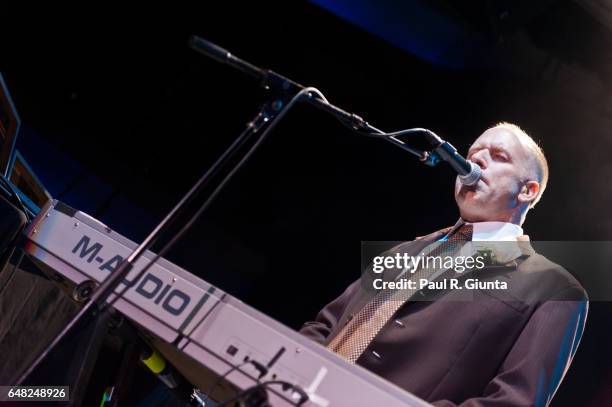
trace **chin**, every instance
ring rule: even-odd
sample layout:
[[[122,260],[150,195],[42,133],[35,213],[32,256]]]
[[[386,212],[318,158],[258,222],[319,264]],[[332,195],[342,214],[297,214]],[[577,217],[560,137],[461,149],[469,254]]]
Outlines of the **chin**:
[[[475,222],[482,221],[488,218],[486,209],[474,202],[467,202],[464,200],[460,203],[458,202],[459,209],[461,218],[466,221],[471,222]]]
[[[471,213],[467,213],[463,211],[460,211],[460,213],[461,219],[462,219],[467,222],[478,222],[481,220],[479,216],[477,214]]]

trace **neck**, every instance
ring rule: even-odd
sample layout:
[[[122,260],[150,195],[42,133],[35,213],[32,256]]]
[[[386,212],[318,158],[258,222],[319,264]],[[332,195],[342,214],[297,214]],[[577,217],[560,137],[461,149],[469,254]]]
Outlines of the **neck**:
[[[510,223],[520,226],[523,224],[526,217],[526,211],[513,211],[510,213],[497,216],[465,216],[461,213],[461,217],[464,221],[472,223],[481,222],[494,221]]]
[[[524,213],[518,213],[506,222],[515,224],[521,227],[524,222],[526,216],[526,212],[522,212]]]

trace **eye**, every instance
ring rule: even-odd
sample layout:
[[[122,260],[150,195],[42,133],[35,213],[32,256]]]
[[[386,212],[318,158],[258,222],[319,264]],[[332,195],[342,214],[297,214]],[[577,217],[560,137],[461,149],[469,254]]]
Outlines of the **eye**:
[[[493,158],[499,161],[505,162],[509,161],[509,159],[508,155],[504,152],[498,151],[493,154]]]

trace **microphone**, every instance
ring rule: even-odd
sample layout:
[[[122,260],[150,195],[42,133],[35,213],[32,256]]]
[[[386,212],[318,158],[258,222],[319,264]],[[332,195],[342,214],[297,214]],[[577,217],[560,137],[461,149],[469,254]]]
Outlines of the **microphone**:
[[[430,166],[435,166],[441,159],[447,161],[459,175],[460,182],[465,185],[475,185],[481,177],[482,172],[480,167],[476,164],[463,158],[452,145],[442,139],[430,130],[421,128],[405,130],[393,133],[386,133],[373,127],[360,117],[354,114],[345,111],[329,103],[323,98],[311,97],[306,100],[317,107],[339,118],[344,124],[348,124],[352,129],[371,136],[382,137],[403,149],[417,156],[421,161]],[[247,74],[262,80],[266,89],[273,88],[285,94],[294,94],[304,89],[302,85],[272,71],[255,66],[237,57],[227,50],[198,36],[192,36],[189,41],[189,46],[194,50],[219,62],[233,67]],[[426,134],[430,141],[435,146],[432,152],[423,152],[412,148],[396,137],[415,132],[421,132]]]
[[[265,71],[235,56],[225,49],[215,44],[197,36],[192,36],[189,40],[189,45],[192,49],[217,61],[223,64],[229,65],[249,75],[260,79],[264,77],[266,73]]]
[[[469,186],[475,185],[482,176],[482,170],[478,164],[464,158],[459,154],[454,146],[441,138],[429,129],[412,129],[409,131],[418,131],[424,133],[428,140],[435,146],[427,158],[426,165],[435,166],[441,159],[449,163],[458,174],[460,182],[464,185]]]
[[[475,185],[482,176],[482,171],[479,165],[471,161],[464,158],[459,154],[454,146],[438,137],[440,143],[434,150],[443,160],[448,162],[454,170],[458,173],[460,182],[464,185],[469,186]]]

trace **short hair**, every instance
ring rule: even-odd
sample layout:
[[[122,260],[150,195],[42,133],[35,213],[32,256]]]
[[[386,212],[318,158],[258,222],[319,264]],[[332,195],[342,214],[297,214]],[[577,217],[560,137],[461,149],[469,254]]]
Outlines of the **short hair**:
[[[529,208],[533,208],[540,200],[547,185],[549,176],[549,169],[547,160],[542,149],[534,139],[521,128],[514,124],[506,122],[501,122],[496,124],[493,128],[503,128],[508,130],[518,137],[522,144],[528,148],[533,154],[536,173],[540,187],[536,198],[530,203]]]

